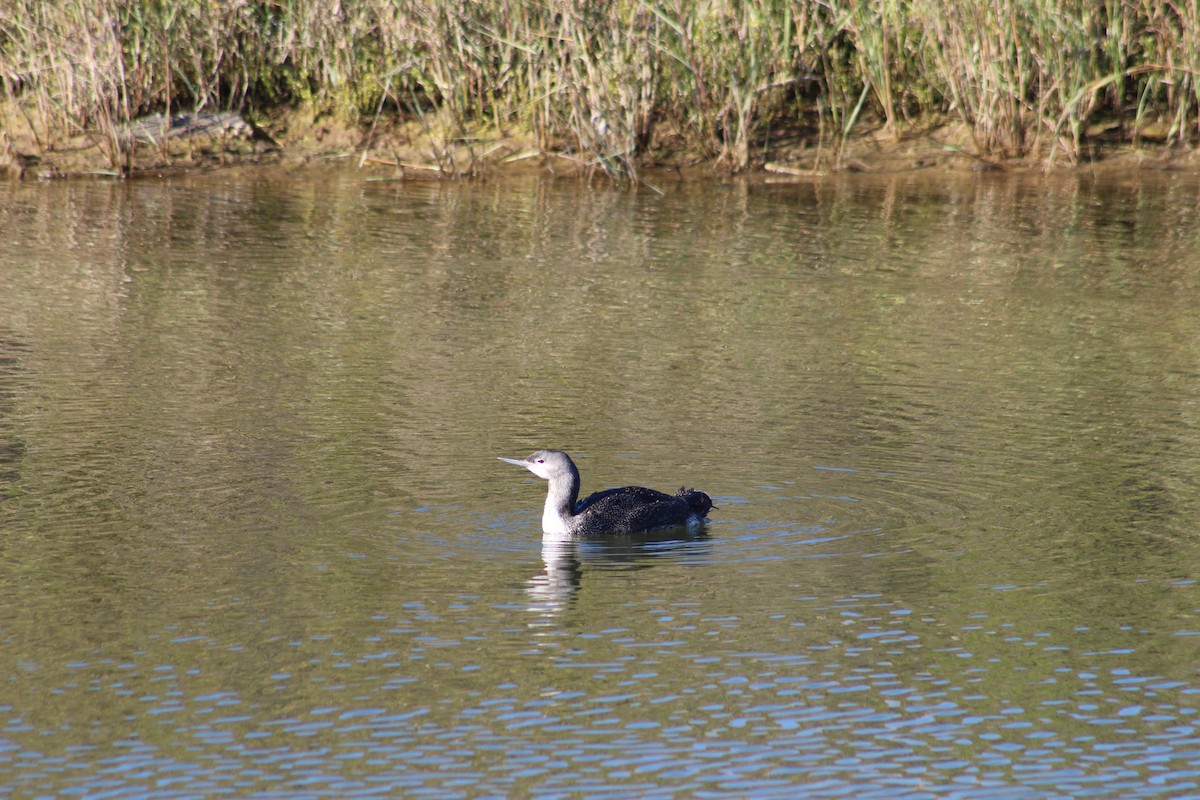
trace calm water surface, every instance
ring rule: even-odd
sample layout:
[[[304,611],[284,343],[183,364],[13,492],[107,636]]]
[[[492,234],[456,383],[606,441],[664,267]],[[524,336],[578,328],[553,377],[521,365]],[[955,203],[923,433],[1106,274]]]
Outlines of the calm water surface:
[[[906,176],[776,184],[666,184],[664,196],[558,182],[451,184],[373,182],[348,174],[225,173],[163,182],[0,184],[0,795],[18,797],[996,797],[1200,797],[1200,176],[1176,173],[1130,179]],[[589,490],[626,483],[706,489],[721,507],[693,537],[543,543],[538,523],[545,484],[495,459],[544,447],[570,450]]]

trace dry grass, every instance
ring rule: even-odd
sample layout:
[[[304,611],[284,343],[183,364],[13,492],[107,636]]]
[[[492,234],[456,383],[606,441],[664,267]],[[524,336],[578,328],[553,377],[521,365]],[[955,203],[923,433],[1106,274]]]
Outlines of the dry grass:
[[[779,127],[815,129],[835,154],[868,108],[898,137],[911,119],[931,113],[960,116],[983,155],[1079,159],[1096,120],[1113,121],[1136,135],[1152,119],[1168,141],[1191,147],[1200,136],[1200,0],[885,0],[873,4],[850,0],[578,0],[441,2],[410,0],[10,0],[0,5],[0,91],[28,117],[44,147],[85,130],[106,150],[114,168],[124,165],[132,143],[123,132],[131,119],[161,110],[249,110],[308,103],[363,121],[385,112],[423,119],[449,143],[481,125],[530,131],[543,148],[569,151],[613,175],[635,179],[641,158],[658,142],[669,139],[736,170],[748,167],[768,132]]]

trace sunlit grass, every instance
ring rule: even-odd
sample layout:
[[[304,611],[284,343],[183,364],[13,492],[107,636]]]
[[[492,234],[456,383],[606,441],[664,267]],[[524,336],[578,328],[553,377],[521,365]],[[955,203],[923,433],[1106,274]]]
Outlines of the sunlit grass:
[[[768,131],[778,128],[813,128],[834,152],[869,112],[897,137],[917,118],[946,114],[965,123],[981,155],[1078,159],[1095,121],[1120,123],[1136,138],[1150,121],[1165,141],[1192,146],[1200,133],[1200,0],[882,0],[679,0],[418,2],[414,0],[10,0],[0,5],[0,86],[12,105],[27,116],[45,146],[67,135],[88,130],[119,167],[130,146],[121,133],[128,120],[162,110],[234,109],[254,111],[306,103],[362,121],[387,112],[423,120],[447,142],[483,126],[526,132],[543,148],[574,152],[612,174],[636,177],[637,165],[655,145],[668,140],[734,169],[747,168]]]

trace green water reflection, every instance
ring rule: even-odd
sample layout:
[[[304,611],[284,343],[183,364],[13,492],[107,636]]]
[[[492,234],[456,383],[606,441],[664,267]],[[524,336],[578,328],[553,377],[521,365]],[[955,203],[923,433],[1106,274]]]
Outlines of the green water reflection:
[[[1197,791],[1198,544],[1200,179],[1179,172],[1118,179],[987,176],[668,185],[662,197],[559,182],[455,184],[370,183],[355,174],[225,173],[171,181],[0,186],[0,789],[16,794],[367,796],[744,795],[1025,796],[1177,796]],[[494,460],[551,445],[575,454],[588,491],[623,483],[704,488],[721,506],[702,535],[686,542],[542,543],[538,527],[544,485]]]

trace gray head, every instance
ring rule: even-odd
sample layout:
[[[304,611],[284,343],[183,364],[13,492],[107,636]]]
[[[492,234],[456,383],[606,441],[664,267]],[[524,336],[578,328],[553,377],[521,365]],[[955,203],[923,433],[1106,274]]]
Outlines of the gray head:
[[[525,468],[541,479],[551,480],[557,477],[567,477],[579,474],[569,456],[564,452],[556,450],[540,450],[523,459],[518,459],[499,457],[499,460]]]

